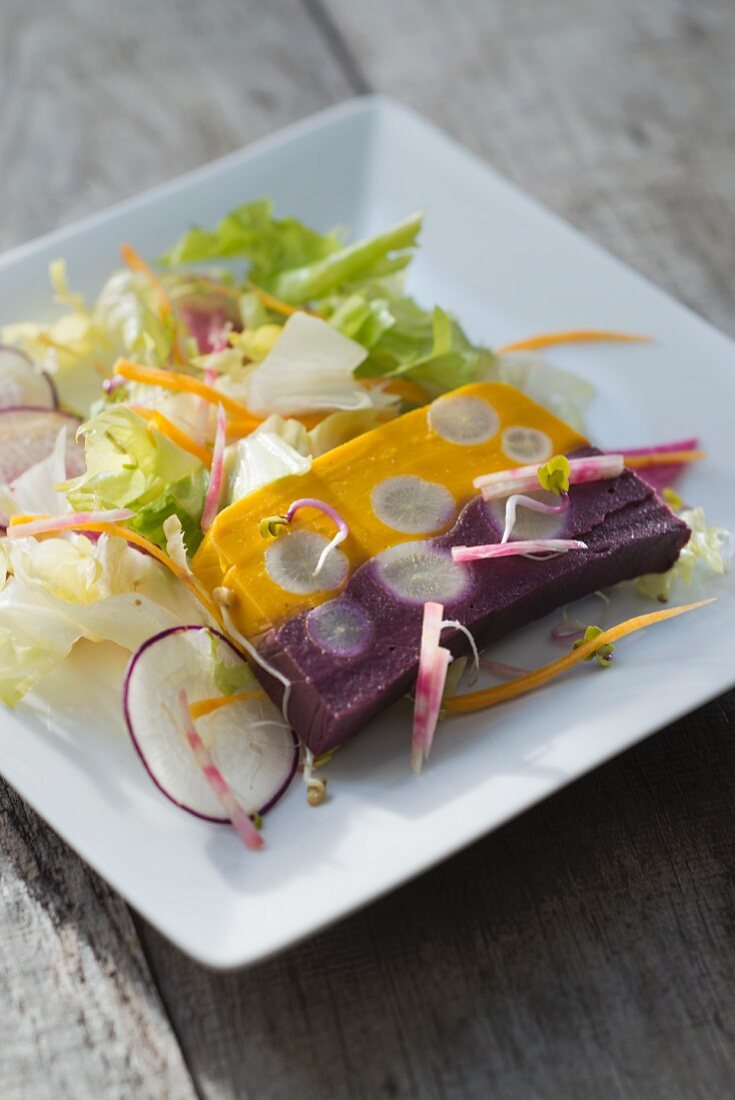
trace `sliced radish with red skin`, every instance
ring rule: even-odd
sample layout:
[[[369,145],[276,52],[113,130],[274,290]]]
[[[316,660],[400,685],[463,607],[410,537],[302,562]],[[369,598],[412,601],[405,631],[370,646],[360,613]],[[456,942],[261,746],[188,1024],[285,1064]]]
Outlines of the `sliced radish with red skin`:
[[[76,429],[80,423],[79,419],[69,414],[56,410],[23,406],[0,409],[0,484],[10,484],[32,466],[46,458],[52,451],[62,427],[67,426],[66,473],[68,477],[75,477],[85,470],[84,450],[75,440]],[[0,510],[0,528],[7,526],[8,518]]]
[[[172,802],[193,815],[223,824],[222,807],[196,761],[182,729],[179,694],[185,688],[189,704],[223,695],[217,679],[247,679],[247,663],[229,641],[215,630],[202,626],[183,626],[167,630],[147,640],[133,656],[127,669],[123,691],[123,712],[134,745],[153,782]],[[196,728],[216,766],[246,814],[266,813],[284,793],[296,770],[298,758],[297,740],[277,709],[266,697],[253,697],[224,705],[197,719]]]
[[[466,594],[472,583],[471,576],[463,566],[453,561],[449,553],[434,548],[429,543],[416,541],[399,544],[382,552],[375,557],[374,564],[379,580],[399,601],[415,605],[423,605],[429,601],[440,601],[445,604],[454,603]]]
[[[55,387],[51,379],[45,372],[37,370],[29,357],[16,348],[0,345],[0,409],[28,406],[53,410],[58,407],[58,399]]]
[[[447,526],[454,517],[456,510],[456,503],[451,493],[444,485],[411,475],[388,478],[377,484],[372,491],[371,500],[373,510],[378,519],[393,530],[408,534],[426,534],[437,531]]]

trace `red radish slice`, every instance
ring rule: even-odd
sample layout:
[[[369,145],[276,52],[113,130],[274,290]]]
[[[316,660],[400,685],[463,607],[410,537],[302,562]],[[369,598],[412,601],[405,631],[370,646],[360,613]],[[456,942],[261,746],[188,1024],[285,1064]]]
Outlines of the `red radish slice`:
[[[78,418],[57,410],[24,406],[4,409],[0,409],[0,485],[11,483],[32,466],[46,458],[52,451],[62,427],[67,426],[66,474],[70,477],[77,476],[85,470],[84,449],[75,441],[75,432],[80,422]],[[8,519],[0,510],[0,528],[7,527]]]
[[[204,626],[183,626],[167,630],[149,639],[133,656],[127,670],[123,691],[123,707],[127,725],[137,752],[155,784],[175,804],[194,815],[214,822],[226,822],[221,803],[200,769],[183,732],[179,694],[185,688],[189,704],[223,695],[223,685],[235,691],[250,680],[246,661],[222,634]],[[276,707],[266,698],[257,696],[224,705],[197,719],[196,728],[214,764],[245,814],[266,813],[284,793],[296,771],[298,753],[296,739]]]
[[[416,774],[420,772],[424,761],[428,758],[439,714],[451,653],[439,645],[443,616],[443,606],[435,602],[427,602],[424,607],[419,666],[416,686],[412,736],[411,767]]]
[[[56,390],[50,377],[44,372],[37,370],[30,359],[21,350],[0,345],[0,409],[30,406],[47,409],[55,409],[59,406]]]

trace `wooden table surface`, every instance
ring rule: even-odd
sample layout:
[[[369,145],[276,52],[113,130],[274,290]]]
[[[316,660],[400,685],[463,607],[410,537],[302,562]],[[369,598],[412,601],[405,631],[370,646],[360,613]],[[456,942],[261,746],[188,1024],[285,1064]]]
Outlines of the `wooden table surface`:
[[[723,1097],[735,1093],[735,783],[734,699],[730,695],[666,730],[410,885],[283,956],[238,975],[210,974],[167,944],[65,846],[10,789],[0,783],[0,1095],[9,1098],[191,1097],[320,1100],[327,1098]],[[0,7],[0,246],[10,246],[177,174],[334,102],[371,89],[391,94],[416,107],[575,225],[720,326],[735,334],[735,4],[730,0],[74,0],[2,0]]]

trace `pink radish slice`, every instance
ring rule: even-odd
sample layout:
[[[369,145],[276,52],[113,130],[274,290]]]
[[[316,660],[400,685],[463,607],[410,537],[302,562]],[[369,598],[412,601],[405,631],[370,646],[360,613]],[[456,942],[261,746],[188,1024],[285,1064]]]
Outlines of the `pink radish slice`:
[[[123,711],[133,744],[155,785],[177,806],[198,817],[220,823],[227,822],[222,806],[195,760],[182,728],[179,694],[185,688],[189,704],[223,695],[224,680],[235,690],[258,691],[258,685],[249,676],[247,663],[224,636],[204,626],[180,626],[163,632],[147,640],[130,660],[123,689]],[[278,710],[267,698],[251,698],[226,705],[196,720],[196,727],[214,763],[246,814],[266,813],[284,793],[296,770],[298,756],[297,741]],[[234,686],[240,681],[245,688]]]
[[[24,406],[31,406],[47,409],[55,409],[59,406],[56,390],[50,377],[45,373],[36,369],[30,359],[18,349],[0,345],[0,409]]]
[[[80,422],[78,418],[57,410],[24,406],[0,409],[0,485],[11,483],[29,468],[47,457],[51,452],[62,427],[67,426],[66,474],[70,477],[77,476],[85,470],[84,449],[75,441],[75,432]],[[0,528],[7,527],[8,517],[0,511]]]

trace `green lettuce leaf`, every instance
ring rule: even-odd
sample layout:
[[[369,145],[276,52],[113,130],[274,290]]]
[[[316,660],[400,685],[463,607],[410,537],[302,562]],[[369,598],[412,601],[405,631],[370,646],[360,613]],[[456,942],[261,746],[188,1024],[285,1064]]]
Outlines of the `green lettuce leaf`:
[[[322,236],[294,218],[277,219],[273,217],[271,200],[265,198],[239,206],[228,214],[213,231],[209,231],[196,227],[187,232],[159,262],[169,266],[210,261],[216,259],[242,259],[250,262],[250,278],[260,286],[270,287],[278,273],[286,269],[299,268],[320,260],[337,250],[341,242],[335,232]]]
[[[369,351],[368,357],[356,372],[358,377],[405,377],[424,385],[434,394],[466,384],[474,380],[479,372],[494,360],[489,349],[473,345],[455,319],[437,306],[433,311],[426,311],[407,296],[391,301],[387,307],[393,318],[393,325],[385,328]]]
[[[201,539],[200,520],[207,486],[207,472],[199,460],[174,444],[131,409],[121,405],[111,405],[81,427],[80,432],[84,438],[87,469],[85,474],[64,485],[69,501],[76,510],[88,510],[125,507],[135,510],[129,526],[164,548],[167,540],[162,526],[169,516],[176,515],[180,520],[189,552],[193,553]]]

